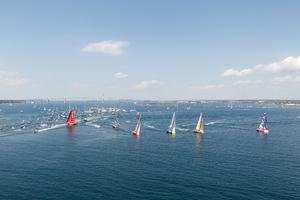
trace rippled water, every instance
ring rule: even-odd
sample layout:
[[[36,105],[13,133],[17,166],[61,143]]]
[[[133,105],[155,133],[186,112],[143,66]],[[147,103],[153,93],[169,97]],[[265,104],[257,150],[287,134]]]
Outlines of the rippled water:
[[[131,102],[106,102],[105,107],[114,106],[128,110],[132,109],[142,113],[142,124],[141,135],[137,138],[132,136],[131,131],[134,127],[136,112],[121,113],[121,129],[115,130],[111,128],[112,114],[104,114],[91,124],[102,126],[101,127],[88,125],[81,123],[72,130],[63,127],[35,134],[32,132],[45,118],[48,108],[55,108],[58,113],[68,110],[68,106],[61,102],[26,104],[0,105],[0,186],[1,190],[0,199],[162,199],[300,199],[300,108],[283,108],[272,105],[237,105],[231,110],[221,103],[178,105],[167,104],[147,105],[139,102],[135,104]],[[260,121],[263,112],[268,112],[270,133],[266,135],[256,134],[255,129]],[[200,111],[204,112],[205,122],[205,134],[201,135],[192,133]],[[176,111],[177,133],[175,137],[165,134],[174,111]],[[84,108],[97,105],[97,102],[72,102],[71,106],[76,107],[79,115]],[[29,122],[26,128],[20,130],[19,125],[24,118]],[[56,123],[63,123],[64,119],[59,119]]]

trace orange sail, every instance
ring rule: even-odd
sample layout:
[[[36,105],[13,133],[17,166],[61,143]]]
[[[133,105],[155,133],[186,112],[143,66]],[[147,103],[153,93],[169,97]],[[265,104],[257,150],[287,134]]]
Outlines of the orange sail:
[[[74,110],[70,110],[66,123],[66,126],[72,126],[77,125],[77,123],[75,117],[75,111]]]

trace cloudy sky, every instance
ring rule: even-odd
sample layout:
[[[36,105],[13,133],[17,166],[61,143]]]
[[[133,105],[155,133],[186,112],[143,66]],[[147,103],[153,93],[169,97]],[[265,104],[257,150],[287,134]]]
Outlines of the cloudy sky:
[[[0,1],[0,91],[2,99],[13,98],[74,98],[79,97],[98,98],[103,96],[107,99],[247,99],[267,98],[300,99],[300,1],[295,0],[279,1],[210,1],[191,1],[162,1],[158,0],[144,1],[135,0],[119,1],[79,1],[54,0],[44,1],[20,1]]]

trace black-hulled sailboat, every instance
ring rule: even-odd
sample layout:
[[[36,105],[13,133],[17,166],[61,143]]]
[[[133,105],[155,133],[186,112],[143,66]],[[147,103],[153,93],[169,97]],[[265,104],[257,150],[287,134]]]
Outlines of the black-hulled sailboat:
[[[174,111],[171,122],[168,128],[167,133],[174,135],[176,134],[176,118],[175,113]]]

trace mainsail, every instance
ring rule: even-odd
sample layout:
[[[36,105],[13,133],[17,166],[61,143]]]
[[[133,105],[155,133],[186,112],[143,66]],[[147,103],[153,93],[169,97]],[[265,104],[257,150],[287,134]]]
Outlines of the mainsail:
[[[171,122],[167,131],[167,133],[176,134],[176,120],[175,113],[174,111]]]

